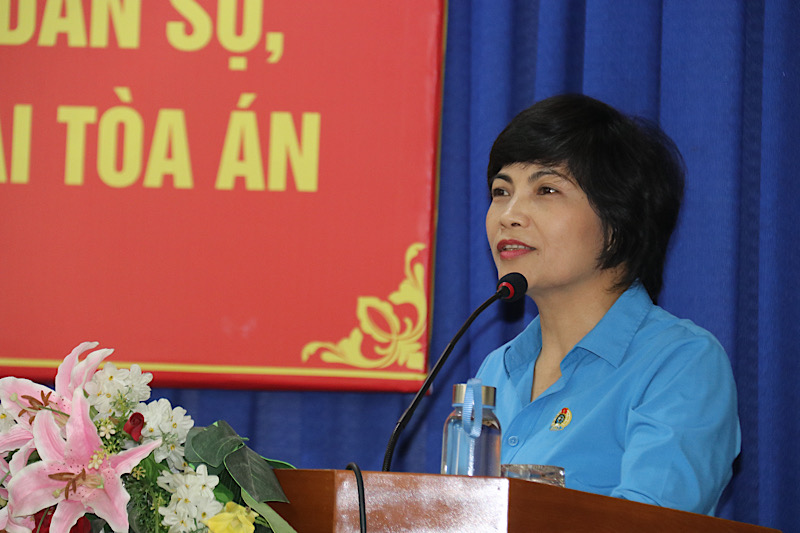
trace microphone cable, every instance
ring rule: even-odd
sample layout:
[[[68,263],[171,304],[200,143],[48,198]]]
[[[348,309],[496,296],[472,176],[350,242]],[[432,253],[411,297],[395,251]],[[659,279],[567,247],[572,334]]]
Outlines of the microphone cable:
[[[360,533],[367,533],[366,516],[366,509],[364,483],[362,473],[359,467],[355,462],[350,462],[345,469],[353,471],[355,475],[358,494],[359,515]]]
[[[527,289],[527,281],[523,275],[518,273],[511,273],[504,276],[499,280],[496,292],[475,310],[468,318],[455,335],[431,370],[409,406],[400,418],[391,436],[386,449],[382,471],[390,472],[393,453],[400,434],[409,422],[411,417],[457,343],[478,315],[498,299],[504,299],[508,301],[515,301],[523,297]]]

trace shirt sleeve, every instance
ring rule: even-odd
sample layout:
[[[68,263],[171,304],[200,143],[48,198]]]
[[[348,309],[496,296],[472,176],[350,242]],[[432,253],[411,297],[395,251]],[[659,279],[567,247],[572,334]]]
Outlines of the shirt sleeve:
[[[625,447],[621,463],[620,484],[612,491],[612,496],[698,513],[713,514],[722,491],[731,478],[733,461],[739,452],[741,439],[737,411],[736,389],[729,361],[723,349],[713,337],[696,337],[663,350],[653,358],[654,363],[642,381],[639,394],[630,407],[625,436]]]

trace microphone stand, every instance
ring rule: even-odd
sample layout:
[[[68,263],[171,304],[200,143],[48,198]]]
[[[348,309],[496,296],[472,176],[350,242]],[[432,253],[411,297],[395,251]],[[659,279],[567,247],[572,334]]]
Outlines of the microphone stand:
[[[386,472],[390,471],[393,454],[400,434],[407,425],[420,402],[428,390],[458,341],[478,315],[498,299],[506,297],[509,292],[508,287],[499,287],[496,293],[488,299],[472,313],[447,346],[442,354],[431,370],[409,406],[400,418],[391,436],[385,453],[382,471]]]

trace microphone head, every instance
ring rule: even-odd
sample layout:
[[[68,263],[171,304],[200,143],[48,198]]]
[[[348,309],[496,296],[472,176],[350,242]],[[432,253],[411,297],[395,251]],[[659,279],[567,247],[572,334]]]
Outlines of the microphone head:
[[[517,301],[524,297],[528,286],[526,278],[520,273],[514,272],[504,276],[498,281],[497,292],[500,296],[500,298],[511,302]]]

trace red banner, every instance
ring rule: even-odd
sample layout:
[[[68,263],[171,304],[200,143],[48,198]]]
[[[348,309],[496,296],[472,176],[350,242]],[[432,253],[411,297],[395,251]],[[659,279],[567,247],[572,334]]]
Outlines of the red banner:
[[[383,390],[415,390],[425,378],[443,40],[443,7],[440,0],[389,2],[361,1],[177,0],[147,3],[142,0],[0,0],[0,322],[0,373],[52,380],[57,363],[77,344],[90,339],[117,350],[111,361],[120,366],[136,362],[155,375],[155,385]]]

